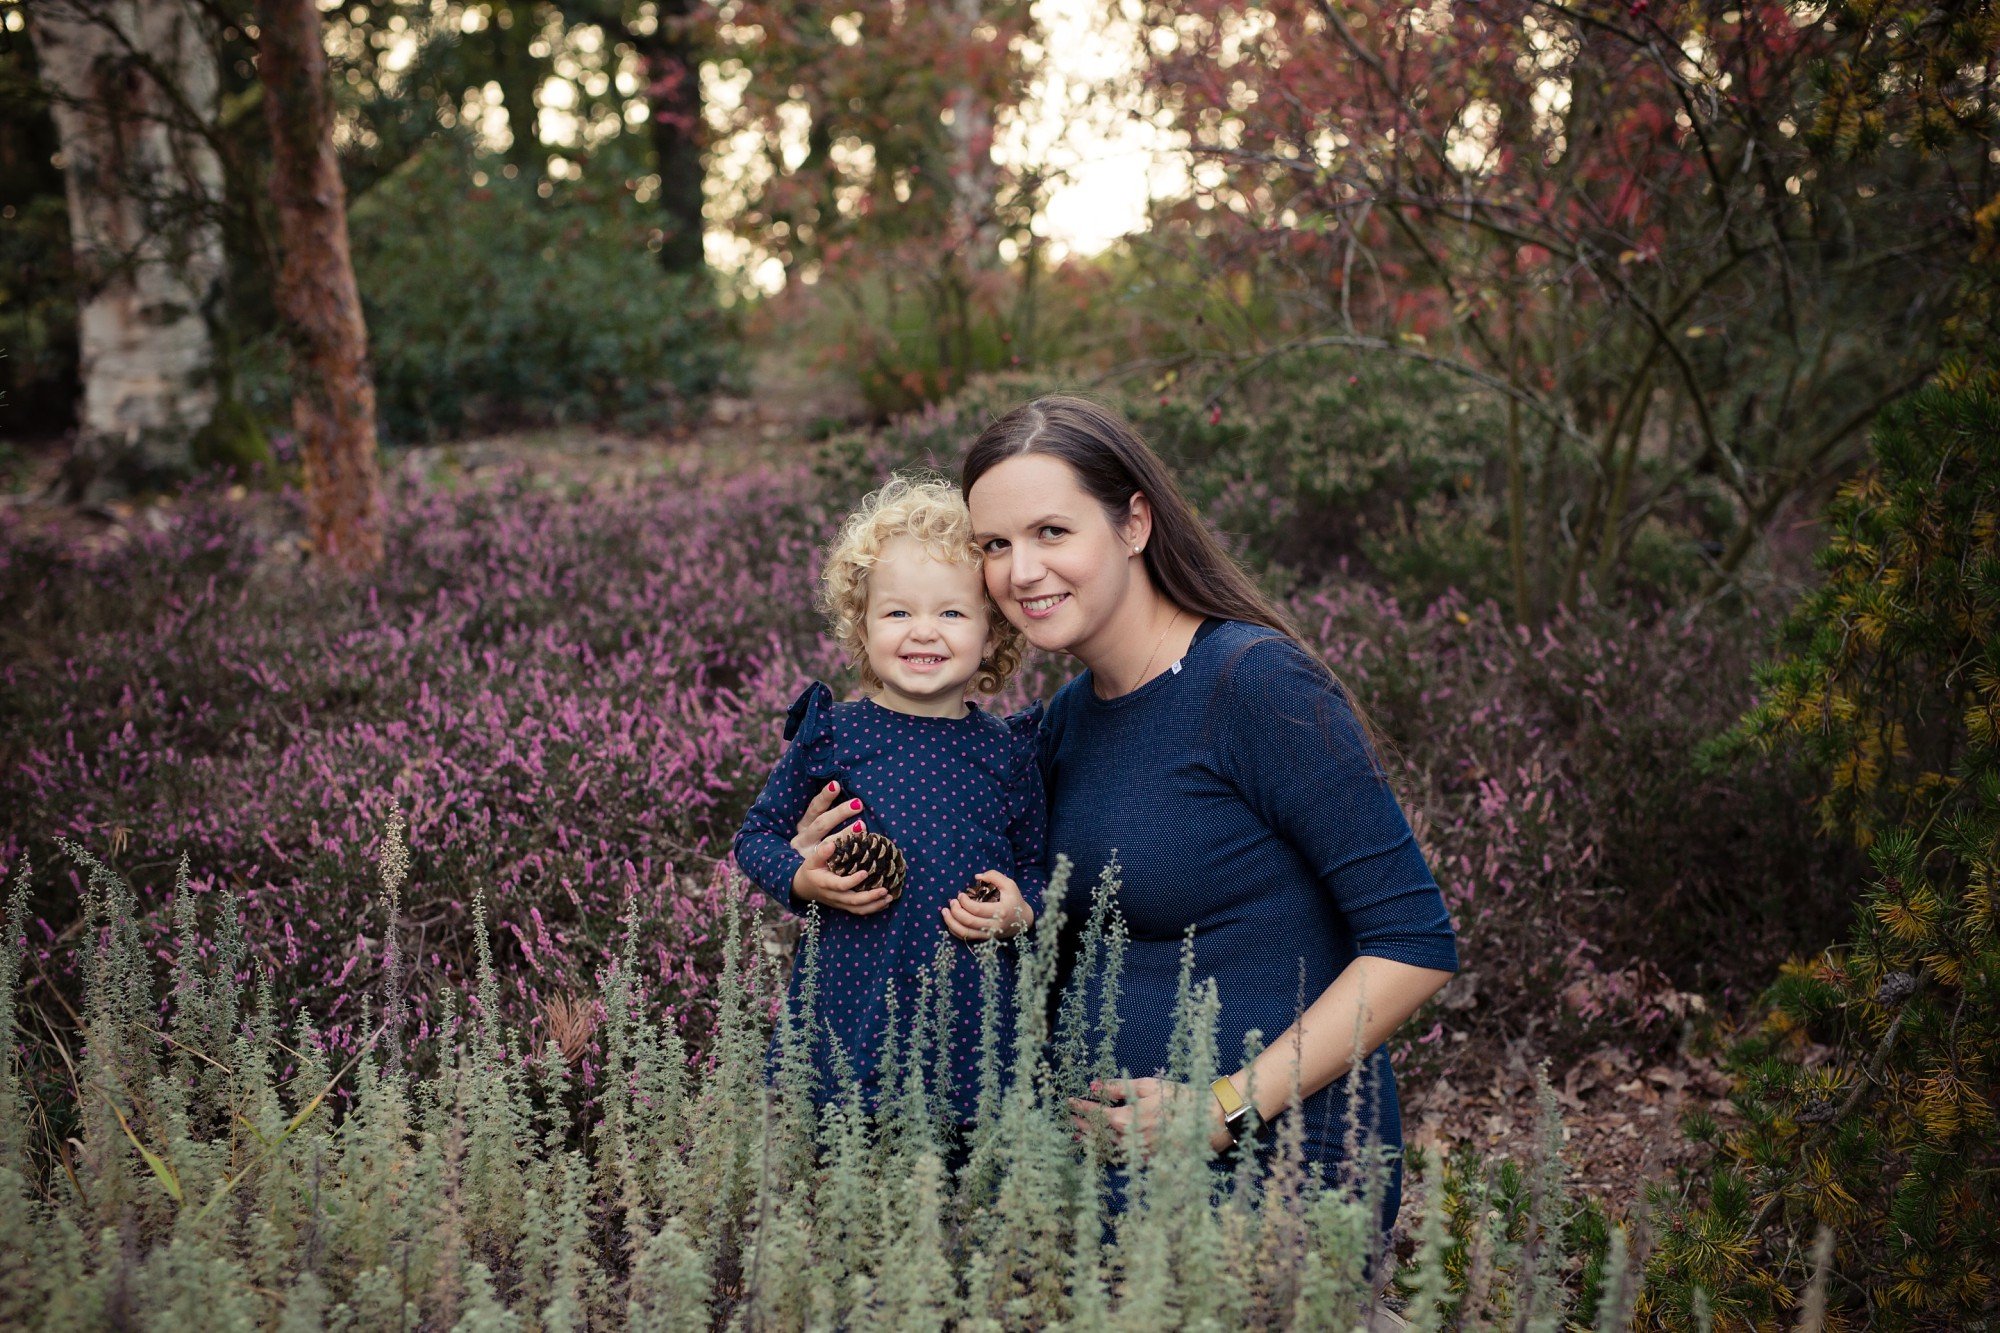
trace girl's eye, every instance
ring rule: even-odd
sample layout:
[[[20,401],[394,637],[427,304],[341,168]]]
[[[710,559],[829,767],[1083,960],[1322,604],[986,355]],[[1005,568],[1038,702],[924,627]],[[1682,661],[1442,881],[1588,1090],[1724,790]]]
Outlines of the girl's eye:
[[[893,618],[905,616],[909,613],[902,610],[891,610],[884,613],[885,618]]]
[[[947,617],[953,617],[964,618],[964,613],[957,610],[947,610],[941,614]]]

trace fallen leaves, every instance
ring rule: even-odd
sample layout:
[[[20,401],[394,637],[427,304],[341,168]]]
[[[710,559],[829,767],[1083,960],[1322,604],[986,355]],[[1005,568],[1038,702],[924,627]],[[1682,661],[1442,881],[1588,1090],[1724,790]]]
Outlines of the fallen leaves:
[[[1679,1132],[1680,1113],[1696,1106],[1722,1117],[1731,1114],[1728,1076],[1706,1057],[1686,1055],[1645,1063],[1627,1048],[1606,1044],[1549,1073],[1564,1124],[1564,1150],[1576,1188],[1620,1207],[1641,1195],[1643,1184],[1665,1168],[1694,1160],[1701,1151]],[[1533,1073],[1539,1057],[1529,1039],[1517,1039],[1496,1050],[1474,1044],[1456,1049],[1448,1071],[1425,1083],[1404,1086],[1410,1145],[1444,1155],[1468,1144],[1487,1156],[1526,1158],[1537,1140],[1538,1101]]]

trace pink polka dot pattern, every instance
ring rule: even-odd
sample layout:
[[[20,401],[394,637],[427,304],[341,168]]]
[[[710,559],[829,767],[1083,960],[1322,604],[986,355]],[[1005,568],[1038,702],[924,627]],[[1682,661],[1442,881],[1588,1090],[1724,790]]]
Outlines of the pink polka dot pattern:
[[[971,703],[964,718],[917,717],[887,709],[869,700],[836,704],[828,687],[815,682],[795,701],[785,723],[789,744],[733,843],[737,866],[775,901],[797,913],[790,889],[802,857],[789,843],[812,796],[832,781],[865,804],[856,817],[869,830],[886,835],[904,852],[909,868],[905,891],[893,907],[866,917],[822,908],[817,1028],[814,1047],[820,1099],[831,1095],[831,1039],[844,1049],[871,1101],[882,1080],[879,1067],[888,1021],[887,990],[896,989],[900,1048],[915,1017],[918,975],[948,943],[952,997],[951,1100],[962,1119],[970,1120],[977,1096],[979,966],[972,948],[946,932],[939,911],[982,871],[999,870],[1015,879],[1031,908],[1039,913],[1046,880],[1044,792],[1035,747],[1040,705],[1002,721]],[[1002,1003],[1012,1000],[1011,949],[1002,946]],[[1011,1013],[1001,1015],[1002,1052],[1011,1051]],[[796,1010],[801,976],[794,975],[790,1000]]]

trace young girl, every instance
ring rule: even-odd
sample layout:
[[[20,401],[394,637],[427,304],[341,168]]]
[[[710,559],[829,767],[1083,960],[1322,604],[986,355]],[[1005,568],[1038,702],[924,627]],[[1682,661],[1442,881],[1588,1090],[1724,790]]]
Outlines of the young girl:
[[[822,606],[859,676],[865,697],[836,704],[826,684],[813,683],[790,708],[784,734],[790,743],[733,843],[738,866],[764,891],[793,913],[820,908],[818,1015],[813,1045],[819,1100],[835,1094],[831,1041],[838,1041],[872,1106],[886,1080],[880,1067],[888,1020],[888,990],[895,989],[899,1050],[915,1026],[919,971],[935,962],[941,943],[955,936],[951,966],[950,1098],[962,1121],[969,1121],[978,1098],[979,972],[972,945],[1017,936],[1033,923],[1044,887],[1044,797],[1034,742],[1040,707],[1003,721],[967,699],[967,691],[996,692],[1020,663],[1023,638],[989,603],[965,505],[949,482],[896,479],[866,499],[830,547],[822,573]],[[839,875],[828,864],[838,844],[865,831],[890,838],[908,863],[900,896],[869,880],[868,870]],[[803,818],[815,806],[838,813],[841,829],[801,853],[792,843]],[[798,1006],[802,970],[793,974],[790,1004]],[[1003,977],[1002,1000],[1011,998],[1012,977]]]

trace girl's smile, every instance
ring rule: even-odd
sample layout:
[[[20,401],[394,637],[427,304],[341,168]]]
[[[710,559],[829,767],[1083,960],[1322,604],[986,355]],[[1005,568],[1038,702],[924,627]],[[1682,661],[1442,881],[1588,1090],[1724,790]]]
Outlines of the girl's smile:
[[[972,565],[940,562],[914,539],[899,536],[886,543],[868,574],[865,644],[870,668],[883,683],[873,696],[878,704],[893,711],[930,716],[961,716],[965,713],[964,694],[993,645],[980,570]]]

